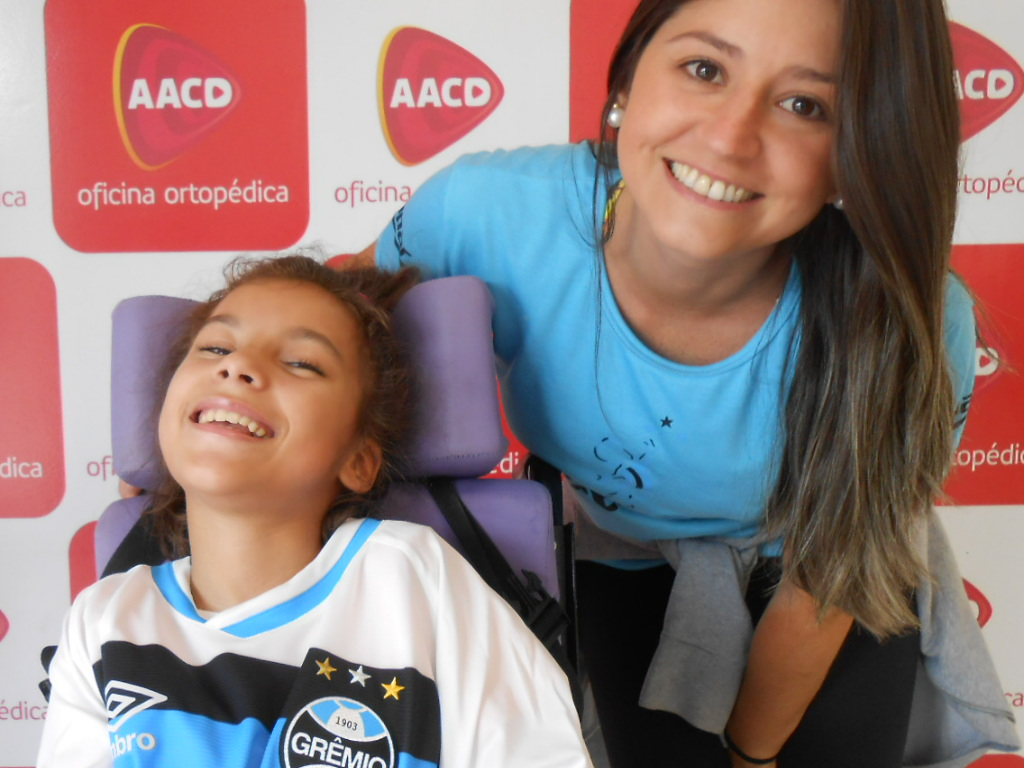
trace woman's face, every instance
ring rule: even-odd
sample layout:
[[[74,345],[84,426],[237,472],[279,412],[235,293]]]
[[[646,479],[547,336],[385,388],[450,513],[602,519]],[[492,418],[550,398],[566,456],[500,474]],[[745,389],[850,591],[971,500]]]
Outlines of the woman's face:
[[[625,112],[618,136],[618,156],[627,191],[635,205],[631,226],[660,245],[700,260],[764,252],[805,226],[836,193],[832,169],[837,52],[840,40],[840,6],[838,0],[691,0],[662,25],[640,57],[628,92],[618,95]]]

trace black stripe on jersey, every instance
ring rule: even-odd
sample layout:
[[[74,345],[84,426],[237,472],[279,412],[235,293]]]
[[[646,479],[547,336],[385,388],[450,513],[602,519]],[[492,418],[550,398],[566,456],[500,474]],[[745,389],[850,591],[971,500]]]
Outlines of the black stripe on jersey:
[[[152,708],[187,712],[229,723],[238,723],[247,718],[256,718],[270,731],[280,716],[283,703],[288,699],[298,671],[294,666],[232,654],[222,654],[203,666],[189,665],[165,647],[157,645],[138,646],[124,641],[110,641],[101,646],[101,660],[94,665],[94,674],[102,696],[111,680],[144,687],[167,697],[167,701],[157,704]]]

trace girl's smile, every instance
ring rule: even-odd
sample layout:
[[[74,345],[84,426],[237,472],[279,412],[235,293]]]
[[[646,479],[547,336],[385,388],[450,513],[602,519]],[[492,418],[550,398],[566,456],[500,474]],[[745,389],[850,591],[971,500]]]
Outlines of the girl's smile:
[[[221,301],[200,331],[169,385],[160,421],[160,443],[169,471],[186,492],[190,507],[202,499],[243,499],[248,503],[288,500],[298,508],[298,497],[317,500],[312,506],[321,516],[342,485],[356,491],[364,484],[351,471],[364,455],[365,442],[360,433],[360,412],[369,381],[364,334],[354,312],[328,292],[313,285],[279,280],[262,280],[236,287]]]

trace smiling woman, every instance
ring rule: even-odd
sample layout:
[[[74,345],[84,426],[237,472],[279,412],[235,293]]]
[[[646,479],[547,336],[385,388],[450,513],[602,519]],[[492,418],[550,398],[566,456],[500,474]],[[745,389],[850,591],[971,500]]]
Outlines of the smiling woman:
[[[471,274],[487,280],[497,300],[494,341],[508,421],[523,445],[566,475],[566,502],[578,518],[580,638],[612,766],[652,765],[894,768],[925,744],[908,764],[928,764],[936,754],[955,759],[1016,742],[997,680],[971,690],[969,721],[985,724],[951,747],[933,742],[959,714],[927,720],[908,737],[923,623],[912,593],[932,579],[918,547],[967,413],[973,386],[975,331],[971,295],[949,270],[960,138],[951,46],[942,0],[640,0],[611,60],[600,141],[465,156],[421,186],[367,253],[385,268],[414,263],[431,276]],[[942,603],[962,607],[963,594],[946,590]],[[969,624],[951,634],[983,643]],[[992,667],[982,651],[970,674]]]

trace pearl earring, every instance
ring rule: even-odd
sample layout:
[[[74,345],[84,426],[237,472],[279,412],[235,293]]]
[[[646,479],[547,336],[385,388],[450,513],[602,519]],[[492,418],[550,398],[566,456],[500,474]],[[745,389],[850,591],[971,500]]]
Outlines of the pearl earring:
[[[624,114],[624,110],[616,101],[609,111],[607,117],[607,124],[614,129],[619,129],[622,123]]]
[[[844,202],[842,197],[838,197],[832,204],[836,209],[841,211],[844,210]]]

